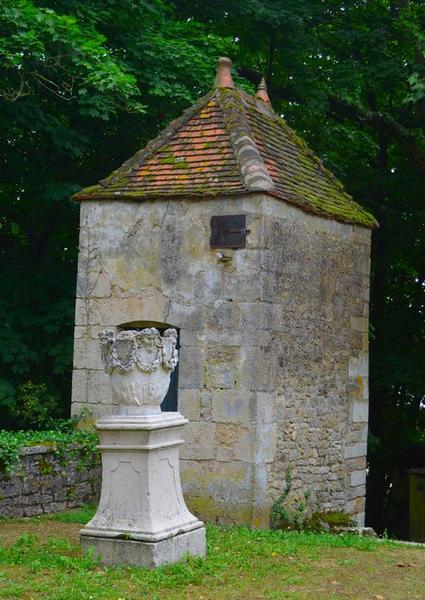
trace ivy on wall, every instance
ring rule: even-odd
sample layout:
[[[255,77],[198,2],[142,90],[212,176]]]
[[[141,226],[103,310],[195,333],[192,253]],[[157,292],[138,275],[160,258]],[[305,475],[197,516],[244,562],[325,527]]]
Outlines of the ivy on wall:
[[[100,458],[97,447],[98,439],[96,434],[88,431],[78,430],[61,431],[57,430],[35,431],[10,431],[0,430],[0,472],[2,471],[7,475],[11,475],[17,471],[19,467],[21,451],[24,448],[34,446],[47,446],[51,448],[54,454],[64,466],[71,461],[75,461],[81,470],[89,468],[95,464]]]

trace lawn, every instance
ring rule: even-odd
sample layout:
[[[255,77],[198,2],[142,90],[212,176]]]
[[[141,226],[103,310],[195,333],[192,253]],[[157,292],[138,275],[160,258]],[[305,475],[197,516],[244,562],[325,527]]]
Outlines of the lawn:
[[[254,531],[241,527],[208,526],[208,556],[206,560],[194,559],[153,571],[135,568],[101,568],[91,556],[83,556],[79,548],[78,530],[91,517],[92,509],[87,508],[72,512],[26,519],[0,519],[0,598],[14,599],[73,600],[187,599],[206,600],[242,599],[246,600],[315,599],[347,599],[402,600],[425,599],[425,548],[347,535]]]

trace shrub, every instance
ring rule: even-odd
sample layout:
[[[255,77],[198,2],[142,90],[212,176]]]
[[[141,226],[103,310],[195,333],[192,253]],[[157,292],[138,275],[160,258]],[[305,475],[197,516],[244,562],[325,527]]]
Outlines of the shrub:
[[[306,492],[302,498],[289,500],[289,496],[292,486],[292,480],[291,467],[287,466],[285,473],[285,488],[282,494],[276,500],[272,506],[270,520],[272,529],[297,530],[302,530],[306,519],[307,504],[310,496],[310,492]]]
[[[57,404],[55,396],[49,392],[45,383],[38,384],[28,381],[20,386],[18,390],[15,407],[15,413],[22,418],[28,423],[34,426],[41,427],[45,426],[47,422],[51,419]]]
[[[271,528],[275,529],[305,531],[313,531],[317,532],[351,526],[354,524],[349,514],[340,511],[323,511],[313,510],[310,499],[311,495],[309,491],[305,492],[300,498],[289,498],[292,486],[292,477],[290,465],[285,472],[285,488],[283,492],[276,500],[272,506],[270,520]]]
[[[355,525],[350,515],[341,511],[326,511],[322,512],[316,511],[304,521],[304,529],[307,530],[317,532],[328,530],[332,531],[344,527],[349,527]]]
[[[96,447],[98,440],[96,433],[75,429],[78,419],[55,421],[51,418],[51,429],[42,431],[10,431],[0,430],[0,467],[2,471],[9,475],[15,472],[20,460],[20,452],[22,448],[30,446],[43,445],[51,447],[54,453],[64,465],[70,460],[77,460],[81,469],[87,468],[99,460],[99,452]]]

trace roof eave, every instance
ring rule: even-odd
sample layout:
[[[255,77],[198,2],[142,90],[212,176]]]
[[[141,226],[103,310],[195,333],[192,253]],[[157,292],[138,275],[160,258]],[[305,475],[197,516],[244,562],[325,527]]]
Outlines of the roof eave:
[[[349,225],[359,225],[372,230],[379,228],[379,223],[371,214],[363,210],[366,219],[356,218],[344,218],[344,216],[340,214],[334,214],[329,212],[311,208],[308,204],[305,205],[282,196],[279,192],[271,191],[263,192],[279,200],[296,207],[306,213]],[[363,208],[359,204],[359,209]]]
[[[73,201],[145,201],[156,200],[160,199],[167,200],[171,198],[203,199],[220,196],[224,197],[228,196],[258,194],[265,194],[296,207],[306,213],[312,215],[350,225],[359,225],[371,230],[379,228],[379,224],[373,216],[365,211],[365,219],[350,219],[346,218],[342,215],[336,215],[323,211],[311,209],[308,205],[302,205],[287,198],[283,198],[281,194],[273,190],[259,188],[257,189],[248,189],[226,190],[219,189],[207,191],[168,191],[167,193],[161,192],[156,193],[151,191],[147,193],[133,192],[117,192],[113,193],[103,189],[100,193],[85,192],[88,188],[83,189],[72,196]]]

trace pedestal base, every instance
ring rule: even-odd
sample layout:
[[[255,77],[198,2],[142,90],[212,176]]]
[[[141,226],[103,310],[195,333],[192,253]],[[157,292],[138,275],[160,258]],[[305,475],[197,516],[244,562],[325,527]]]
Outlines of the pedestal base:
[[[150,415],[118,415],[104,418],[97,423],[102,457],[102,489],[98,508],[94,517],[80,532],[81,545],[85,549],[92,546],[105,565],[123,564],[153,567],[178,560],[186,554],[205,556],[205,529],[202,522],[189,512],[182,494],[179,470],[179,447],[183,442],[181,436],[182,428],[187,421],[177,411]]]
[[[84,551],[94,547],[95,556],[100,560],[101,564],[108,566],[121,565],[155,568],[167,564],[175,563],[189,554],[193,556],[205,556],[206,550],[205,527],[201,527],[195,530],[173,536],[173,537],[156,542],[150,542],[127,540],[112,538],[88,536],[81,537],[81,546]]]

